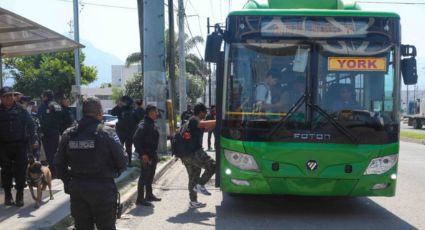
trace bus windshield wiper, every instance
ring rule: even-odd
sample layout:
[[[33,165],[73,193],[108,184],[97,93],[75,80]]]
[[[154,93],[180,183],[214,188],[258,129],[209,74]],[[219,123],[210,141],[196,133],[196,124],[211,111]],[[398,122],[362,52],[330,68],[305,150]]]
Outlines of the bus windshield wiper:
[[[336,128],[340,131],[352,141],[352,143],[358,144],[359,142],[358,138],[353,135],[348,129],[339,122],[335,120],[324,110],[315,104],[307,103],[308,106],[315,110],[323,116]]]
[[[298,111],[298,110],[305,101],[306,100],[306,96],[305,94],[301,96],[297,101],[289,110],[285,117],[282,118],[278,123],[267,135],[267,139],[270,140],[272,136],[276,131],[280,129],[280,127],[284,125],[287,121],[294,113]]]

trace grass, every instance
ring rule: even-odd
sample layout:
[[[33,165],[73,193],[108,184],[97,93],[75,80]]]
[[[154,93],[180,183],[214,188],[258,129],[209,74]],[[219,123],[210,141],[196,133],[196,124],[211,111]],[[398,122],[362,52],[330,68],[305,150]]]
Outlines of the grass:
[[[405,131],[401,131],[400,135],[403,137],[414,139],[421,140],[425,140],[425,134],[422,134],[414,132]]]

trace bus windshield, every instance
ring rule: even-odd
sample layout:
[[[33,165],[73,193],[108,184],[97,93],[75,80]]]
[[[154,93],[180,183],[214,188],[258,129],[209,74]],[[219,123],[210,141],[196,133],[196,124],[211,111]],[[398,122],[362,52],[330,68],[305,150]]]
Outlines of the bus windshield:
[[[306,132],[329,135],[332,142],[350,142],[344,133],[352,135],[361,142],[369,142],[364,137],[374,137],[375,142],[389,142],[397,140],[398,116],[395,107],[395,87],[397,83],[394,68],[394,46],[385,42],[351,40],[342,38],[341,40],[321,40],[313,41],[292,40],[248,40],[243,43],[234,43],[227,47],[227,71],[224,82],[225,94],[223,109],[224,130],[229,130],[231,137],[254,140],[271,138],[280,141],[295,139],[295,134]],[[279,130],[271,132],[277,125]],[[235,132],[240,134],[232,136]]]

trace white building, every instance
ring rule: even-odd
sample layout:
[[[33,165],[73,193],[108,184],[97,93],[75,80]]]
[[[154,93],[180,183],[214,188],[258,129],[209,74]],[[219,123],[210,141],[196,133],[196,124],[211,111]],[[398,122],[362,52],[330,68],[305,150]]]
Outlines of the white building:
[[[92,96],[99,98],[100,101],[105,112],[109,109],[113,108],[115,106],[115,102],[112,99],[112,87],[100,87],[102,88],[96,87],[98,88],[81,88],[81,92],[83,96],[90,97],[94,97]]]
[[[111,72],[112,70],[112,85],[115,86],[119,87],[123,89],[125,87],[125,83],[133,78],[135,74],[141,72],[141,65],[132,65],[128,67],[124,65],[112,65]]]

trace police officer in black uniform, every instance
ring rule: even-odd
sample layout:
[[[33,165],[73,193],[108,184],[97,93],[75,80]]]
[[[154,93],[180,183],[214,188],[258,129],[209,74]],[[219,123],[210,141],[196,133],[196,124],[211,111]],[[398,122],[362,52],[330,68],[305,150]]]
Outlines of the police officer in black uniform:
[[[94,229],[95,224],[98,230],[108,229],[106,230],[115,229],[116,216],[117,188],[114,181],[126,168],[126,158],[118,137],[113,129],[101,123],[103,112],[100,102],[97,98],[90,97],[83,101],[83,118],[75,125],[67,129],[62,136],[57,153],[55,157],[55,164],[58,176],[64,183],[65,191],[70,194],[71,206],[71,214],[75,220],[75,225],[76,229]]]
[[[0,89],[0,97],[1,101],[0,110],[0,163],[2,168],[1,173],[2,186],[4,189],[5,197],[4,204],[9,206],[15,204],[19,207],[23,206],[23,192],[25,185],[25,175],[27,163],[27,143],[31,142],[33,150],[37,148],[36,140],[34,132],[34,125],[30,115],[24,108],[16,103],[14,99],[13,90],[9,87],[4,87]],[[15,180],[16,198],[16,204],[12,197],[11,190],[13,186],[13,179]]]
[[[153,180],[155,173],[158,160],[157,150],[159,141],[159,132],[157,126],[155,125],[155,121],[158,117],[158,111],[155,105],[148,105],[146,108],[146,114],[144,120],[138,126],[133,139],[136,150],[139,153],[141,162],[141,174],[139,178],[138,185],[138,194],[136,202],[137,205],[151,206],[151,201],[160,201],[161,199],[153,195],[152,186]],[[146,197],[144,192],[146,188]]]
[[[137,127],[138,122],[133,105],[133,99],[129,96],[123,96],[117,106],[113,108],[111,114],[118,117],[118,121],[116,125],[116,130],[120,140],[123,146],[125,146],[125,152],[127,153],[128,161],[128,166],[131,167],[132,154],[133,136],[135,131]]]
[[[182,125],[190,119],[194,114],[193,109],[192,111],[192,107],[189,103],[187,106],[187,110],[182,113],[181,116],[181,125]]]
[[[42,95],[43,102],[40,106],[38,112],[41,128],[42,138],[42,142],[45,152],[47,161],[50,166],[53,166],[54,161],[54,157],[57,149],[61,132],[62,120],[62,109],[60,105],[53,100],[53,92],[50,90],[45,90]],[[56,175],[54,167],[50,167],[51,172],[53,177],[56,178]]]

